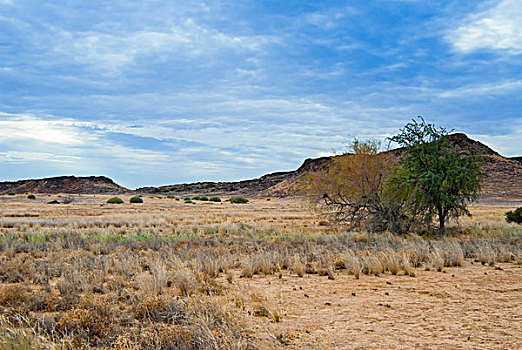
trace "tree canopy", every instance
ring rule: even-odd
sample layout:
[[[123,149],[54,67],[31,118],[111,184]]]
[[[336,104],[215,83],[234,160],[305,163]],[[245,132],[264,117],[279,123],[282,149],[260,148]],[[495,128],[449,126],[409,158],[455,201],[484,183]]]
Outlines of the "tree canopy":
[[[423,217],[426,223],[430,223],[434,215],[438,215],[439,233],[445,232],[445,224],[450,217],[457,218],[463,214],[468,214],[467,203],[478,199],[481,188],[481,181],[486,174],[482,169],[482,154],[472,154],[464,150],[459,151],[449,141],[449,132],[444,128],[427,123],[420,116],[418,121],[414,119],[389,140],[405,147],[405,153],[401,165],[401,177],[396,177],[391,180],[395,188],[406,196],[413,215]]]

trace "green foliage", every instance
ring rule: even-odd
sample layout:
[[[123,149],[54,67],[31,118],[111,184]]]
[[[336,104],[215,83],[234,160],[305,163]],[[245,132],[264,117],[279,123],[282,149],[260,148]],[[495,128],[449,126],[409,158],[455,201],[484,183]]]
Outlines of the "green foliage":
[[[245,198],[240,196],[241,197],[233,197],[229,199],[230,202],[236,204],[241,204],[248,203],[249,201],[249,200]]]
[[[15,194],[15,192],[11,192],[13,191],[6,193],[10,196],[14,196]]]
[[[106,202],[109,204],[121,204],[125,202],[121,199],[122,198],[117,197],[113,197],[111,198]]]
[[[508,223],[512,223],[513,222],[519,224],[521,224],[522,222],[522,207],[520,207],[513,211],[506,212],[506,220]]]
[[[29,194],[27,197],[27,198],[32,200],[36,199],[36,196],[33,194]]]
[[[184,197],[184,201],[187,201],[192,199],[190,197],[186,197],[185,199]]]
[[[204,196],[200,196],[199,199],[201,201],[208,201],[209,200],[208,197]]]
[[[209,201],[216,202],[221,202],[221,199],[218,197],[211,197],[210,196]]]
[[[200,200],[201,197],[199,196],[195,196],[190,199],[194,200]]]
[[[170,199],[174,199],[175,197],[171,195],[168,195],[167,198]]]
[[[143,203],[143,199],[141,197],[137,196],[136,197],[132,197],[130,200],[130,203]]]
[[[184,201],[186,203],[193,203],[193,201],[189,198],[185,198]]]
[[[486,174],[482,170],[483,161],[481,155],[474,155],[467,152],[458,152],[448,139],[449,132],[444,128],[426,123],[423,118],[419,116],[420,120],[414,120],[403,128],[398,135],[394,136],[389,140],[396,142],[400,145],[406,147],[400,174],[391,181],[393,187],[400,196],[407,199],[411,211],[414,216],[421,216],[429,227],[434,215],[438,215],[439,227],[439,233],[443,233],[445,229],[445,222],[452,217],[457,218],[463,214],[469,214],[466,207],[467,203],[478,199],[481,187],[481,181]]]

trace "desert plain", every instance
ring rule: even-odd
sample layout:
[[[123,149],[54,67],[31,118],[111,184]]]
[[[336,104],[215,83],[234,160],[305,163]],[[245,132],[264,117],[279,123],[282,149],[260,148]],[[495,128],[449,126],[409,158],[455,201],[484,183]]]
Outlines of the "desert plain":
[[[416,235],[396,236],[387,233],[351,232],[322,220],[299,198],[258,198],[242,204],[202,201],[184,202],[182,198],[143,195],[144,204],[129,204],[130,196],[121,196],[125,204],[107,204],[108,195],[40,195],[31,200],[22,195],[0,197],[0,312],[2,349],[201,349],[205,348],[256,349],[409,349],[413,348],[462,349],[513,349],[522,347],[522,230],[520,225],[506,223],[503,214],[514,206],[472,205],[470,217],[463,217],[445,237]],[[63,204],[47,204],[53,200]]]

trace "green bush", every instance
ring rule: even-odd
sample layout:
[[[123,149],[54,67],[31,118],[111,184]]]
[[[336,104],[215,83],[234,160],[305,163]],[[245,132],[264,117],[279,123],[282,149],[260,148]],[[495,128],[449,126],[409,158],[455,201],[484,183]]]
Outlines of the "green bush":
[[[10,196],[14,196],[15,194],[15,192],[8,192],[7,194]]]
[[[188,197],[187,197],[183,199],[185,200],[183,201],[187,201],[192,199]]]
[[[221,202],[221,199],[218,197],[212,197],[208,199],[210,200],[208,201],[217,202]]]
[[[184,202],[187,203],[193,203],[191,199],[189,198],[185,198]]]
[[[141,197],[135,196],[137,197],[133,197],[130,199],[130,203],[143,203],[143,199]]]
[[[233,197],[229,199],[230,202],[236,204],[241,204],[250,202],[247,199],[243,197]]]
[[[168,195],[167,198],[170,199],[174,199],[175,197],[171,195]]]
[[[520,207],[513,211],[506,212],[506,220],[509,224],[510,223],[514,222],[520,224],[522,223],[522,207]]]
[[[32,200],[37,198],[36,197],[34,194],[29,194],[27,197],[27,198]]]
[[[121,204],[125,202],[121,199],[122,198],[117,197],[113,197],[111,198],[106,202],[109,204]]]
[[[200,196],[199,199],[201,201],[208,201],[209,200],[208,197],[204,196]]]
[[[195,196],[190,199],[194,200],[200,200],[200,196]]]

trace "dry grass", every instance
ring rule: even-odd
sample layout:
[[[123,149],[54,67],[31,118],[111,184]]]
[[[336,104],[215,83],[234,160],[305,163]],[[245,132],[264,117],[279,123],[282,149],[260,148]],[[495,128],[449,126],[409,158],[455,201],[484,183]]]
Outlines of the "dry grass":
[[[70,205],[44,205],[54,197],[40,197],[31,201],[18,196],[0,198],[0,324],[0,349],[48,348],[197,349],[233,349],[278,347],[282,345],[280,336],[269,337],[254,328],[260,318],[276,323],[284,319],[275,296],[262,294],[240,287],[238,281],[291,274],[302,277],[312,274],[334,280],[344,273],[355,277],[391,275],[415,277],[418,268],[442,271],[449,267],[458,267],[475,260],[491,266],[499,262],[522,263],[522,231],[520,226],[506,224],[496,217],[506,209],[476,207],[471,211],[479,214],[462,221],[462,230],[453,232],[451,237],[440,239],[413,235],[401,237],[363,232],[344,232],[342,227],[325,226],[295,200],[255,200],[240,207],[225,202],[188,204],[173,199],[146,197],[143,205],[106,205],[104,196],[74,196]]]

